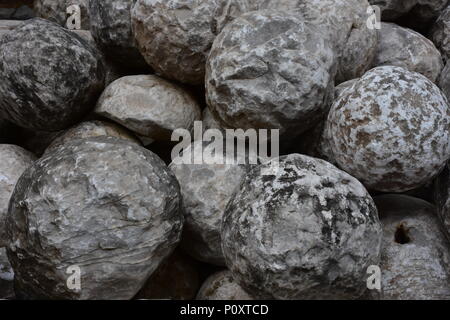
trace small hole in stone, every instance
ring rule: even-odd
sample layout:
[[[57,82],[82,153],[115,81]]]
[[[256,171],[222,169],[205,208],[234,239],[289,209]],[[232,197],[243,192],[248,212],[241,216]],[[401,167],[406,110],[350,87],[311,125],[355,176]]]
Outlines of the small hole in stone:
[[[403,224],[400,224],[397,228],[394,236],[396,244],[397,243],[402,244],[406,244],[410,242],[411,240],[411,239],[408,234],[408,231]]]

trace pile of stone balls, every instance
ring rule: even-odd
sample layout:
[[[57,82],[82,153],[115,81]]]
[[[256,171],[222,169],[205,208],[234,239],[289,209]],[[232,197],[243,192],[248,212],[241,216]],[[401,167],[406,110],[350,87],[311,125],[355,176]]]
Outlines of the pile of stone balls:
[[[450,126],[450,22],[450,2],[445,0],[34,0],[34,18],[23,21],[0,20],[0,298],[9,299],[444,299],[450,299]],[[188,151],[204,158],[201,163],[189,164],[172,157],[174,129],[192,132],[196,121],[202,121],[203,130],[250,129],[279,129],[280,157],[256,164],[229,161],[220,165],[221,154],[204,152],[209,142],[193,138]],[[66,8],[78,4],[81,30],[68,29]],[[31,1],[9,1],[14,9]],[[377,21],[377,10],[369,5],[379,6],[382,22]]]

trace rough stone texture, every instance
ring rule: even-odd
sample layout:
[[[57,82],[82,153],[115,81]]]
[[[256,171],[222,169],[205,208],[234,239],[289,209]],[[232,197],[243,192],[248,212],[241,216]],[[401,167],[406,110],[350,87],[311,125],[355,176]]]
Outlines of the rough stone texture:
[[[450,4],[441,14],[434,25],[432,29],[431,34],[432,39],[436,46],[441,52],[445,60],[450,60]]]
[[[240,285],[253,296],[260,298],[291,299],[346,299],[359,297],[367,290],[365,281],[367,266],[378,264],[381,241],[381,228],[373,201],[364,187],[354,178],[325,161],[297,154],[293,154],[269,162],[255,168],[248,173],[227,206],[222,226],[222,246],[227,265]]]
[[[132,299],[164,259],[170,255],[180,240],[183,220],[180,210],[180,195],[178,182],[162,161],[153,153],[130,142],[110,136],[76,140],[65,145],[39,160],[22,175],[17,184],[12,197],[7,218],[8,256],[15,273],[15,286],[17,297],[24,298],[67,299]],[[75,265],[81,268],[81,291],[71,290],[65,285],[69,276],[66,272],[67,268]]]
[[[435,181],[434,186],[434,200],[436,204],[437,208],[437,212],[441,222],[444,230],[450,242],[450,176],[449,163],[447,163],[444,169],[440,174]]]
[[[220,130],[224,135],[225,133],[225,129],[227,128],[223,128],[214,118],[209,108],[205,108],[202,113],[202,122],[203,130],[205,131],[211,129],[216,129]]]
[[[448,0],[401,0],[403,1],[395,0],[369,0],[370,5],[376,5],[380,7],[382,15],[382,20],[387,21],[391,21],[395,20],[408,13],[417,19],[418,22],[426,22],[435,18],[441,13],[443,9],[447,6]]]
[[[450,63],[447,63],[447,64],[443,70],[439,79],[438,84],[444,94],[445,94],[449,101],[450,101]]]
[[[200,285],[200,279],[196,263],[191,259],[179,251],[175,251],[165,262],[161,264],[159,268],[155,271],[136,297],[138,299],[159,299],[182,300],[191,300],[195,298]]]
[[[444,236],[437,220],[434,206],[423,200],[403,195],[383,195],[375,198],[383,228],[383,242],[380,268],[382,273],[382,299],[393,300],[420,300],[427,299],[438,300],[443,299],[450,300],[450,261],[449,244]]]
[[[192,130],[194,125],[194,121],[201,119],[201,111],[198,104],[189,93],[182,88],[163,79],[153,75],[139,75],[137,76],[129,76],[121,78],[115,81],[107,87],[99,99],[95,112],[100,115],[119,123],[139,135],[158,140],[168,140],[169,142],[173,130],[180,128]]]
[[[72,5],[78,5],[81,10],[81,29],[85,30],[89,30],[90,26],[90,21],[88,7],[88,0],[34,0],[34,11],[36,12],[36,16],[42,18],[47,19],[56,23],[66,28],[66,23],[69,16],[66,12],[67,8]]]
[[[53,140],[51,144],[46,148],[45,153],[46,154],[53,151],[58,148],[77,139],[83,139],[92,137],[103,136],[109,136],[118,138],[130,141],[140,145],[140,141],[131,133],[129,131],[122,127],[113,123],[102,121],[95,120],[93,121],[86,121],[79,124],[63,132],[57,137]]]
[[[239,284],[232,278],[232,274],[227,270],[213,274],[204,282],[197,295],[197,300],[253,300],[253,298],[239,286]]]
[[[180,184],[183,200],[185,219],[185,226],[181,246],[188,254],[201,261],[217,265],[224,266],[225,262],[222,252],[220,234],[221,224],[225,208],[231,196],[248,170],[249,165],[229,164],[211,164],[228,161],[234,162],[234,158],[228,158],[221,154],[212,154],[206,151],[206,145],[201,141],[196,141],[185,151],[199,156],[203,155],[202,164],[184,164],[176,158],[169,167],[174,173]]]
[[[32,153],[18,146],[6,144],[1,144],[0,147],[0,247],[6,246],[5,231],[5,219],[8,209],[9,201],[15,186],[22,173],[31,165],[36,158]]]
[[[205,71],[205,64],[212,44],[216,36],[226,24],[243,13],[252,9],[252,0],[137,0],[132,12],[132,18],[133,28],[140,51],[150,66],[157,72],[167,78],[194,85],[200,85],[204,83]]]
[[[54,131],[66,128],[80,119],[92,106],[103,88],[104,78],[104,69],[99,52],[82,39],[73,33],[51,22],[36,18],[24,23],[0,38],[0,104],[0,111],[5,118],[23,127],[37,130]]]
[[[436,82],[444,66],[441,54],[431,41],[420,34],[410,29],[401,27],[392,23],[381,23],[380,39],[376,55],[372,65],[374,67],[388,65],[402,67],[410,71],[421,73],[434,82]]]
[[[306,22],[299,15],[273,10],[264,10],[243,15],[227,25],[214,42],[208,62],[206,76],[207,101],[214,118],[225,127],[248,129],[280,129],[280,136],[286,139],[292,139],[313,126],[326,112],[333,94],[335,67],[334,53],[320,29]]]
[[[130,69],[147,70],[148,66],[144,59],[137,48],[135,39],[132,31],[131,18],[131,9],[136,0],[111,0],[107,1],[101,0],[89,0],[89,7],[91,23],[91,32],[97,43],[104,53],[108,57],[120,64],[125,65]]]
[[[331,148],[333,157],[341,168],[360,180],[370,189],[387,192],[404,192],[418,187],[425,183],[438,173],[450,156],[449,133],[450,128],[449,121],[450,110],[447,99],[433,83],[422,75],[397,67],[386,66],[372,69],[342,94],[332,107],[328,117],[325,134]]]
[[[377,31],[369,29],[367,25],[368,16],[367,11],[369,4],[367,0],[287,0],[283,1],[277,0],[262,0],[262,7],[273,9],[291,11],[296,10],[308,20],[318,26],[321,26],[334,44],[338,58],[338,68],[336,77],[336,81],[339,83],[362,76],[370,67],[376,52],[378,37]]]
[[[15,297],[13,281],[14,277],[14,273],[12,268],[7,257],[6,250],[5,248],[0,248],[0,299],[12,299]]]

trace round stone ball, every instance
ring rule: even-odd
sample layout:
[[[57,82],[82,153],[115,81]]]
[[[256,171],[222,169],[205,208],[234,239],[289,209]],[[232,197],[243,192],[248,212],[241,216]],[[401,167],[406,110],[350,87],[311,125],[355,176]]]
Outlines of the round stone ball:
[[[67,8],[73,5],[77,5],[80,7],[81,29],[85,30],[89,30],[90,24],[89,14],[88,7],[88,0],[34,0],[34,4],[33,7],[37,17],[43,18],[57,23],[64,27],[66,27],[68,17]]]
[[[133,142],[139,145],[141,145],[140,141],[130,132],[126,129],[114,123],[104,121],[94,120],[92,121],[86,121],[79,124],[63,132],[54,139],[49,146],[45,149],[45,155],[60,147],[77,139],[84,139],[92,137],[105,136],[110,136],[122,139]]]
[[[378,40],[377,30],[368,28],[367,23],[368,16],[367,11],[369,5],[368,0],[264,0],[261,7],[278,10],[296,11],[296,13],[301,15],[307,20],[321,27],[334,45],[338,61],[338,66],[336,80],[339,83],[362,76],[370,67],[376,52]]]
[[[32,165],[36,158],[32,153],[18,146],[7,144],[0,144],[0,247],[6,246],[6,237],[5,219],[7,214],[10,197],[19,178],[28,167]]]
[[[222,251],[220,233],[222,218],[227,204],[233,193],[248,170],[248,165],[235,163],[234,158],[221,154],[207,152],[207,145],[200,141],[195,141],[185,152],[195,153],[194,157],[202,157],[202,164],[191,164],[183,163],[179,157],[172,162],[169,167],[175,175],[180,184],[185,216],[185,226],[181,243],[182,249],[198,260],[215,265],[224,266],[225,262]]]
[[[95,113],[118,123],[122,125],[140,136],[157,140],[170,141],[172,132],[177,129],[185,129],[192,132],[194,126],[194,122],[201,119],[201,110],[199,105],[189,92],[177,85],[169,82],[155,75],[138,75],[136,76],[128,76],[118,79],[108,86],[102,94],[96,106]]]
[[[14,286],[14,272],[9,262],[5,248],[0,247],[0,299],[15,299]]]
[[[339,167],[363,182],[369,189],[386,192],[404,192],[421,186],[437,174],[450,156],[449,132],[450,128],[449,120],[450,112],[448,102],[437,86],[424,76],[399,67],[385,66],[372,69],[348,89],[334,102],[327,119],[325,136],[332,151],[333,157]]]
[[[227,270],[223,270],[225,271],[218,272],[212,275],[204,282],[199,291],[197,295],[197,300],[253,300],[253,298],[233,279],[232,274]]]
[[[442,57],[439,51],[432,42],[420,34],[410,29],[401,27],[392,23],[381,23],[380,40],[378,46],[377,53],[373,62],[373,67],[389,65],[401,67],[410,71],[421,73],[433,82],[436,82],[444,66]]]
[[[433,26],[431,32],[431,36],[433,41],[437,47],[441,52],[445,60],[449,61],[450,57],[450,2],[449,5],[441,14]]]
[[[369,0],[369,4],[378,6],[381,10],[382,18],[383,21],[393,21],[407,14],[418,24],[426,23],[433,19],[437,18],[442,11],[447,7],[448,0],[405,0],[401,1],[395,0]]]
[[[374,198],[383,228],[383,241],[380,268],[381,272],[381,299],[386,300],[450,300],[450,245],[443,233],[436,215],[435,207],[426,201],[408,196],[402,195],[382,195]]]
[[[149,65],[158,73],[166,78],[193,85],[200,85],[204,83],[206,61],[212,44],[216,36],[228,22],[245,12],[250,11],[252,0],[141,0],[137,0],[132,11],[132,18],[133,28],[140,51]]]
[[[89,10],[91,22],[91,31],[94,38],[98,45],[107,57],[115,61],[115,62],[132,70],[144,71],[150,69],[138,49],[136,43],[132,29],[131,18],[131,9],[136,0],[89,0]]]
[[[132,299],[164,259],[171,254],[179,242],[184,219],[180,209],[181,200],[178,182],[171,172],[155,154],[131,142],[111,137],[96,137],[76,140],[61,147],[34,163],[20,178],[12,196],[6,223],[8,240],[7,254],[15,273],[15,286],[17,295],[21,298],[32,299]],[[77,271],[79,276],[79,287],[73,286]]]
[[[434,201],[437,207],[437,212],[441,222],[444,230],[450,242],[450,174],[449,163],[447,163],[443,170],[434,182]]]
[[[46,131],[56,131],[67,128],[81,119],[94,105],[103,88],[105,73],[100,53],[81,38],[72,32],[46,20],[36,18],[26,22],[0,38],[0,105],[0,112],[5,118],[18,125],[27,128]]]
[[[200,278],[197,262],[177,249],[168,259],[161,264],[159,268],[155,271],[135,298],[138,299],[159,299],[182,300],[190,300],[195,299],[197,293],[200,286]]]
[[[227,205],[222,225],[222,246],[227,265],[236,281],[250,294],[257,298],[272,299],[355,299],[363,295],[366,289],[366,271],[369,266],[378,264],[381,241],[381,228],[376,209],[372,199],[362,184],[353,177],[322,160],[298,154],[290,154],[255,167],[246,175]]]
[[[321,30],[295,14],[276,10],[262,10],[248,13],[228,24],[215,40],[208,61],[206,75],[207,103],[215,119],[223,126],[227,128],[256,129],[279,129],[282,139],[289,140],[308,130],[324,116],[329,107],[329,102],[333,95],[335,70],[335,59],[333,50]]]

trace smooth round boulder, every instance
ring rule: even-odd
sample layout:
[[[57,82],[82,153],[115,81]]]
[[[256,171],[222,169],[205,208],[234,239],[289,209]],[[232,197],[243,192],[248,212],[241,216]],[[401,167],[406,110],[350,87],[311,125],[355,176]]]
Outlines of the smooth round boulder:
[[[118,123],[139,135],[156,140],[170,141],[173,130],[178,129],[185,129],[192,132],[195,120],[201,120],[201,111],[199,105],[191,95],[184,89],[157,76],[151,75],[138,75],[136,76],[128,76],[120,78],[109,85],[102,94],[95,109],[95,113]]]
[[[376,209],[372,199],[362,184],[353,177],[322,160],[298,154],[290,154],[255,167],[246,175],[227,205],[222,225],[222,246],[227,265],[236,281],[250,294],[256,298],[273,299],[354,299],[362,296],[366,289],[366,271],[369,266],[378,264],[381,241],[381,228]]]
[[[200,85],[204,83],[206,61],[214,39],[226,24],[243,13],[252,9],[252,0],[144,0],[137,0],[132,11],[132,20],[134,32],[140,51],[149,65],[159,74],[166,78],[193,85]]]
[[[334,102],[327,119],[325,135],[335,160],[340,168],[357,178],[369,189],[386,192],[403,192],[417,188],[424,184],[437,174],[450,156],[450,126],[449,121],[450,112],[448,101],[436,85],[422,75],[399,67],[385,66],[372,69],[348,89]]]
[[[25,128],[47,131],[57,131],[66,128],[80,120],[94,105],[97,98],[103,88],[105,73],[100,53],[93,47],[74,33],[46,20],[37,18],[25,22],[0,38],[0,105],[0,112],[5,119]]]
[[[198,271],[196,262],[191,259],[180,251],[176,250],[166,261],[161,264],[159,268],[155,271],[135,298],[138,299],[158,299],[181,300],[191,300],[195,298],[200,285],[200,276]]]
[[[450,174],[449,163],[447,163],[443,171],[439,175],[434,182],[434,201],[437,207],[437,212],[441,222],[444,230],[450,242]]]
[[[408,196],[402,195],[382,195],[374,198],[383,228],[383,241],[380,268],[381,268],[381,299],[386,300],[450,300],[450,245],[442,232],[436,214],[435,207],[426,201]]]
[[[215,40],[208,61],[206,75],[207,103],[215,119],[225,128],[257,129],[280,129],[280,137],[286,140],[292,139],[309,129],[325,115],[333,95],[335,68],[334,52],[321,30],[293,13],[271,10],[262,10],[248,13],[228,24]]]
[[[421,73],[433,82],[436,82],[444,66],[442,57],[439,51],[430,40],[418,33],[410,29],[401,27],[395,24],[382,22],[381,25],[380,40],[378,46],[377,52],[372,64],[373,67],[389,65],[401,67],[410,71]]]
[[[90,24],[89,14],[88,7],[88,0],[34,0],[33,8],[35,12],[37,17],[44,18],[59,24],[64,27],[66,27],[68,16],[67,9],[73,5],[78,5],[80,8],[81,25],[81,29],[85,30],[89,30]]]
[[[6,237],[5,218],[7,214],[9,202],[15,186],[19,178],[28,167],[32,165],[36,158],[32,153],[18,146],[6,144],[0,144],[0,247],[6,246]]]
[[[89,7],[91,31],[93,36],[99,47],[105,55],[117,63],[130,69],[143,71],[149,69],[147,64],[138,50],[132,29],[131,18],[131,9],[136,0],[89,0]]]
[[[395,0],[369,0],[369,4],[378,6],[381,9],[382,21],[393,21],[407,14],[415,18],[417,22],[421,23],[428,22],[438,16],[447,6],[448,0],[401,0],[403,1]]]
[[[60,147],[77,139],[83,139],[92,137],[105,136],[109,136],[118,138],[133,142],[139,145],[141,145],[140,141],[130,132],[124,128],[116,124],[104,121],[95,120],[91,121],[86,121],[79,124],[63,132],[53,140],[49,146],[45,149],[45,155]]]
[[[445,60],[449,61],[450,57],[450,2],[449,5],[441,14],[433,26],[431,32],[431,37],[433,41],[437,47],[441,52]]]
[[[7,256],[6,249],[0,247],[0,299],[14,299],[15,295],[14,290],[14,272],[10,264]]]
[[[201,141],[195,141],[185,152],[191,152],[196,157],[202,157],[202,164],[184,163],[178,157],[171,163],[169,167],[175,175],[180,184],[183,201],[185,220],[185,226],[181,243],[182,249],[198,260],[215,265],[224,266],[225,262],[222,251],[220,234],[222,218],[227,204],[233,193],[248,170],[249,165],[235,163],[235,158],[225,154],[207,152],[207,145]]]
[[[198,292],[196,300],[253,300],[253,298],[243,289],[237,283],[233,278],[231,274],[228,270],[223,270],[225,271],[218,272],[210,276],[203,284]]]
[[[8,241],[7,253],[15,274],[15,287],[18,297],[24,299],[132,299],[164,259],[172,253],[180,240],[184,217],[180,211],[181,200],[178,182],[162,160],[150,151],[125,140],[112,137],[96,137],[76,140],[61,147],[35,162],[20,178],[12,196],[6,221]],[[75,286],[77,272],[80,277],[80,287]]]

